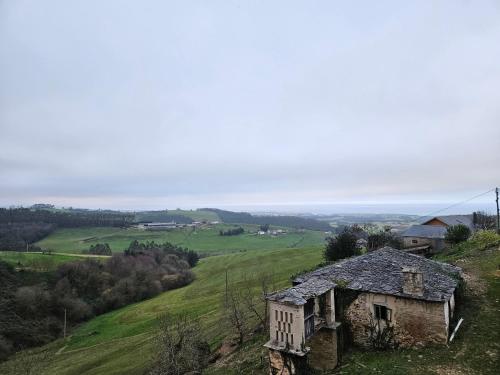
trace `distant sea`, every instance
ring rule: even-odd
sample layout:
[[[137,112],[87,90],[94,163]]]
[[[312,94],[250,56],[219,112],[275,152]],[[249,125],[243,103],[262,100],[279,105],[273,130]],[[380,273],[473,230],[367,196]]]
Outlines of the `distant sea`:
[[[455,203],[451,202],[444,202],[442,203],[396,203],[362,204],[303,204],[273,205],[229,206],[220,208],[236,211],[245,211],[253,213],[305,214],[327,215],[344,214],[397,214],[418,215],[422,216],[433,215],[469,214],[475,211],[484,211],[491,214],[496,214],[496,208],[495,202],[488,203],[482,202],[476,203],[470,202],[451,207]]]

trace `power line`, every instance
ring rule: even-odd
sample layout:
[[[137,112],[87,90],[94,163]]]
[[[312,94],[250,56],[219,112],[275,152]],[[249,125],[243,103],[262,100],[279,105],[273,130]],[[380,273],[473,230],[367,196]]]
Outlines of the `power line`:
[[[494,188],[487,191],[477,195],[473,197],[460,202],[456,203],[444,208],[430,213],[426,215],[424,215],[424,217],[433,216],[438,213],[449,209],[460,205],[468,202],[482,196],[492,192],[495,191],[495,188]]]

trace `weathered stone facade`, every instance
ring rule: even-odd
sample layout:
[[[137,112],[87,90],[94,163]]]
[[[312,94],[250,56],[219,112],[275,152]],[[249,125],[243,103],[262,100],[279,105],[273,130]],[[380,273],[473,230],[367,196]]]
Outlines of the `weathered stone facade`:
[[[303,356],[299,356],[280,350],[270,349],[269,350],[269,363],[270,361],[269,374],[272,375],[308,375],[308,370],[307,357]]]
[[[370,320],[375,318],[374,305],[384,306],[391,310],[391,317],[388,323],[381,319],[380,324],[382,329],[387,323],[394,327],[394,338],[397,344],[402,347],[422,346],[429,344],[447,344],[450,309],[448,302],[435,302],[370,293],[362,293],[350,304],[345,313],[346,323],[349,325],[354,343],[360,346],[366,347],[370,346],[369,331]]]
[[[332,328],[324,327],[316,332],[305,344],[310,348],[310,352],[308,356],[309,362],[309,366],[315,369],[322,370],[329,370],[334,369],[337,365],[339,360],[338,356],[338,341],[337,330]]]

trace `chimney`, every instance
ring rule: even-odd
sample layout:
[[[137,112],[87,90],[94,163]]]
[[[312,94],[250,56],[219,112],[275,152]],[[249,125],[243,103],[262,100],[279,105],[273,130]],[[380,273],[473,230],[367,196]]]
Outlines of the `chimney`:
[[[403,292],[406,294],[418,296],[423,296],[424,287],[423,282],[423,274],[417,268],[411,267],[403,267],[402,271],[403,275]]]

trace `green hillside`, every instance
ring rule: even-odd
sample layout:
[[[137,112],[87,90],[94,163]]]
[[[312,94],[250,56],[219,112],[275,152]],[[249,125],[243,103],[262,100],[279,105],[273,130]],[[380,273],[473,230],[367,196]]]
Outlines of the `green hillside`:
[[[168,242],[203,253],[218,254],[248,250],[289,248],[322,245],[325,237],[324,233],[315,231],[306,231],[302,232],[290,230],[287,234],[277,236],[259,235],[255,234],[259,227],[255,225],[243,225],[246,233],[236,236],[220,236],[219,231],[235,227],[231,225],[221,224],[205,228],[182,228],[165,231],[149,231],[133,228],[128,229],[103,227],[89,228],[69,228],[59,229],[35,245],[61,253],[77,253],[89,248],[93,244],[107,242],[114,251],[121,251],[127,248],[132,240],[163,242]]]
[[[165,310],[174,313],[186,313],[194,317],[199,318],[210,344],[215,348],[227,336],[229,328],[221,321],[221,304],[224,290],[226,269],[231,285],[242,286],[245,279],[250,279],[258,294],[259,274],[273,274],[277,281],[276,288],[288,285],[290,275],[305,268],[310,268],[321,261],[322,251],[321,247],[261,251],[249,251],[202,259],[199,265],[194,269],[197,279],[187,287],[163,293],[157,297],[100,316],[84,324],[74,332],[66,342],[60,340],[49,345],[49,354],[36,362],[44,362],[48,365],[39,371],[43,374],[60,375],[81,374],[142,374],[151,359],[152,351],[151,344],[157,315]],[[36,355],[28,355],[21,353],[14,359],[0,366],[0,373],[16,373],[22,363],[32,363]],[[40,348],[30,353],[40,352]]]

